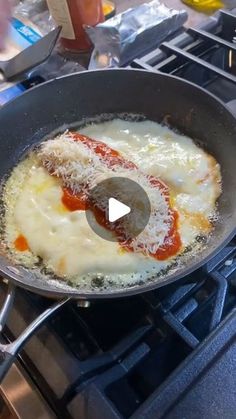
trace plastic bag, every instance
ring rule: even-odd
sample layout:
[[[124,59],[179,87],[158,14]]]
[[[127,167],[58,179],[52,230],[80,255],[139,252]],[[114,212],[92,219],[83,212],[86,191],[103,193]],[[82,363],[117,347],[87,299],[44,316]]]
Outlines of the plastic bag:
[[[44,35],[51,31],[51,30],[55,28],[55,23],[49,12],[47,5],[46,0],[25,0],[19,2],[14,9],[14,16],[18,18],[25,23],[29,23],[29,21],[32,26],[32,23],[37,26],[40,30],[41,34]]]

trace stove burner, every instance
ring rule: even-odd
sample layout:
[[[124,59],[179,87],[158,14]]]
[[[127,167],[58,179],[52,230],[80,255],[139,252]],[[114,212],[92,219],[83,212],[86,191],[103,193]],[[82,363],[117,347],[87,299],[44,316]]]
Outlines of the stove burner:
[[[194,28],[187,29],[185,33],[175,38],[168,42],[164,42],[160,47],[143,57],[137,59],[130,65],[133,67],[159,71],[177,76],[193,82],[205,88],[226,102],[235,99],[236,95],[236,56],[235,33],[235,18],[236,10],[231,12],[220,11],[218,18],[210,18],[208,22],[198,29]]]

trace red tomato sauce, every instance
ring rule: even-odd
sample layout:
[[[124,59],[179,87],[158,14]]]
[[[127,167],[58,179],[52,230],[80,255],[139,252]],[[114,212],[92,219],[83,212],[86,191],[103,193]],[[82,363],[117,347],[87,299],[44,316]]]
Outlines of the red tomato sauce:
[[[104,143],[100,141],[92,139],[84,135],[77,133],[72,133],[72,136],[75,141],[79,141],[86,145],[89,149],[93,150],[97,155],[101,157],[105,164],[109,167],[111,167],[119,165],[125,168],[137,168],[137,166],[132,162],[123,158],[118,151],[115,150],[110,147]]]
[[[25,237],[24,236],[20,234],[16,239],[14,242],[14,247],[15,245],[16,250],[21,251],[25,251],[29,250],[29,246],[27,241]]]
[[[61,200],[64,205],[69,211],[84,210],[88,209],[87,206],[87,198],[85,194],[84,193],[78,194],[75,195],[71,190],[67,188],[63,188],[63,194]]]
[[[159,247],[155,254],[152,255],[158,260],[165,260],[170,257],[176,255],[177,253],[180,249],[182,244],[181,241],[180,235],[178,231],[178,212],[172,209],[170,210],[173,220],[172,225],[169,231],[167,236],[165,238],[163,245]]]

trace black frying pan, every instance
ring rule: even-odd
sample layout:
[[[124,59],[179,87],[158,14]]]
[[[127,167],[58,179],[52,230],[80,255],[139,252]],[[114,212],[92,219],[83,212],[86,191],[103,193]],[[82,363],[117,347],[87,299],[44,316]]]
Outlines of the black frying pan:
[[[127,70],[121,69],[80,73],[57,79],[39,86],[24,94],[7,105],[0,112],[0,180],[15,165],[27,148],[39,142],[50,133],[63,127],[73,125],[84,119],[93,118],[104,113],[109,114],[131,113],[144,115],[147,119],[162,122],[168,119],[168,124],[172,127],[200,142],[201,146],[214,156],[220,164],[223,178],[223,192],[219,200],[219,206],[220,218],[206,247],[191,258],[188,262],[175,271],[171,271],[161,278],[154,278],[141,285],[132,286],[125,289],[93,289],[85,292],[81,289],[67,289],[48,282],[33,273],[13,264],[4,255],[0,255],[0,271],[15,284],[46,296],[62,298],[66,296],[82,299],[102,298],[124,296],[147,291],[174,281],[188,274],[198,268],[221,249],[235,235],[236,217],[236,178],[235,174],[236,142],[236,119],[223,103],[210,94],[192,84],[171,76],[136,70]]]

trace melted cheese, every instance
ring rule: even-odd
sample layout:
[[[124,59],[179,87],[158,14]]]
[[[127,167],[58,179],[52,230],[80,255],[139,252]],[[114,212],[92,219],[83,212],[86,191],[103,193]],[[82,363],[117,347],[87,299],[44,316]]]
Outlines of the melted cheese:
[[[62,190],[59,180],[50,176],[44,168],[33,165],[26,173],[23,161],[17,168],[13,176],[16,180],[20,171],[25,174],[22,188],[18,194],[14,209],[12,208],[14,194],[9,195],[11,189],[7,190],[8,204],[11,209],[7,215],[7,241],[11,241],[20,232],[26,237],[31,251],[26,253],[24,262],[28,265],[31,261],[31,252],[42,258],[47,268],[60,276],[65,276],[69,278],[81,276],[88,273],[95,274],[99,273],[106,274],[136,274],[143,275],[146,269],[153,269],[153,261],[147,261],[144,256],[122,251],[117,243],[104,240],[92,231],[87,222],[84,211],[69,212],[61,202]]]
[[[140,168],[146,173],[159,177],[176,193],[180,192],[191,195],[200,195],[206,199],[206,203],[208,210],[212,210],[216,199],[220,193],[220,183],[221,179],[219,166],[212,156],[208,155],[205,151],[200,148],[188,137],[178,134],[166,127],[150,121],[137,122],[121,121],[118,119],[113,121],[97,124],[92,124],[79,131],[82,133],[102,141],[119,151],[127,158],[134,162]],[[202,204],[204,203],[205,199],[203,199]]]
[[[96,124],[92,124],[79,131],[83,134],[93,138],[96,134],[97,139],[120,151],[123,156],[132,161],[146,173],[159,177],[170,187],[172,202],[174,206],[180,214],[179,227],[182,241],[186,247],[190,245],[199,234],[208,235],[212,227],[208,220],[216,217],[216,201],[221,192],[221,182],[220,167],[213,157],[199,147],[188,137],[178,134],[166,127],[151,121],[133,122],[116,119],[108,122]]]
[[[80,283],[80,277],[91,273],[97,274],[112,275],[113,280],[119,284],[121,277],[129,283],[145,278],[166,268],[172,261],[160,262],[139,253],[130,253],[121,249],[117,243],[104,240],[94,233],[88,225],[83,211],[68,212],[61,202],[62,191],[60,180],[49,175],[32,154],[14,169],[6,185],[4,198],[6,209],[6,229],[5,240],[17,259],[27,266],[32,266],[40,256],[47,267],[58,275],[73,279],[76,283]],[[90,125],[80,131],[91,137],[103,141],[139,166],[143,172],[159,177],[169,186],[172,203],[179,213],[179,230],[184,247],[191,245],[199,234],[209,234],[212,228],[209,218],[214,217],[216,200],[220,193],[220,167],[214,159],[194,144],[191,139],[177,134],[167,128],[149,121],[141,122],[114,121]],[[13,247],[14,241],[19,234],[24,234],[32,251],[16,252]],[[80,155],[73,154],[72,160],[68,149],[69,160],[80,164],[82,169],[87,167],[87,157],[80,149]]]

